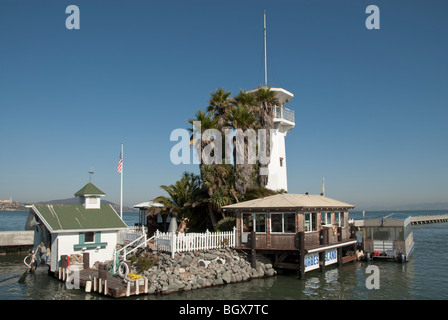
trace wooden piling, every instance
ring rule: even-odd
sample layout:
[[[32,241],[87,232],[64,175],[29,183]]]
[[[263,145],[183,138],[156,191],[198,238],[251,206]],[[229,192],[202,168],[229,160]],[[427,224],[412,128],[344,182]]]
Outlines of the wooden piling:
[[[343,265],[342,252],[342,247],[338,248],[337,249],[337,256],[338,266],[342,266]]]
[[[90,293],[92,288],[92,281],[88,280],[89,281],[86,281],[85,287],[85,291],[86,293]]]
[[[305,262],[304,264],[305,256],[305,233],[303,232],[298,232],[295,237],[295,244],[298,249],[298,259],[299,264],[298,273],[299,279],[303,279],[304,278],[305,270]]]
[[[251,266],[252,268],[256,268],[256,235],[255,231],[252,231],[251,234]]]
[[[325,272],[325,251],[321,251],[323,252],[319,252],[319,260],[320,270],[321,272]]]
[[[108,286],[107,279],[105,279],[104,282],[104,295],[108,295]]]

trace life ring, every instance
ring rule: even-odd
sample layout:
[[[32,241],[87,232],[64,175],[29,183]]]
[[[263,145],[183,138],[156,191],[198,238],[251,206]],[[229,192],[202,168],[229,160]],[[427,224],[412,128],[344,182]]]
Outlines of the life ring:
[[[127,276],[129,272],[129,267],[127,263],[123,261],[123,262],[120,263],[118,267],[118,275],[122,278],[124,279]]]

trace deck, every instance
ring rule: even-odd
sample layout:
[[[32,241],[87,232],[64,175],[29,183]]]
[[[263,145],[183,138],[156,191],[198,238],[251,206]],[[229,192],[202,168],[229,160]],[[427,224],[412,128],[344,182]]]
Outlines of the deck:
[[[113,275],[106,270],[101,271],[101,270],[91,268],[78,270],[70,277],[74,280],[68,280],[74,287],[79,285],[79,289],[84,288],[85,292],[94,292],[115,298],[127,297],[135,295],[148,294],[149,286],[148,280],[144,279],[140,281],[126,281],[122,279],[117,275]],[[60,280],[67,281],[66,277],[62,274],[55,273],[55,276]]]

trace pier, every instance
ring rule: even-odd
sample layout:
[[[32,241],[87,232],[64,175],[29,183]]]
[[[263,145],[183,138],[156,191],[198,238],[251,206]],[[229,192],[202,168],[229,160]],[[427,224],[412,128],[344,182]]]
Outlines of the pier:
[[[414,225],[422,224],[439,223],[448,222],[448,214],[443,214],[443,215],[419,216],[415,216],[411,217],[411,223]]]
[[[441,223],[448,222],[448,214],[442,214],[440,215],[429,215],[411,216],[411,224],[413,225],[426,224]],[[353,225],[357,227],[362,227],[363,225],[363,220],[353,220]]]
[[[34,238],[34,231],[2,231],[0,234],[0,255],[3,255],[11,253],[23,253],[28,251],[33,248]]]

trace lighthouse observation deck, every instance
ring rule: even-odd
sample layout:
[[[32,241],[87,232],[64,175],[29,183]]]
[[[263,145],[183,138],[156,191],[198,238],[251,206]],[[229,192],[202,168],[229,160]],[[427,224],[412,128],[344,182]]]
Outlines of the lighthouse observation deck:
[[[294,111],[290,109],[286,108],[282,106],[275,106],[273,108],[275,109],[273,110],[274,116],[274,121],[281,121],[285,120],[291,122],[291,123],[295,123],[294,116]]]

